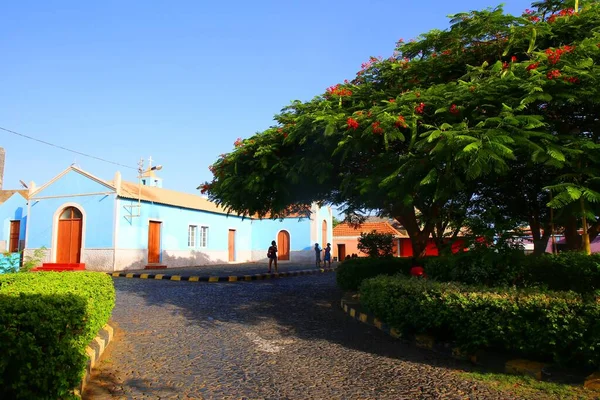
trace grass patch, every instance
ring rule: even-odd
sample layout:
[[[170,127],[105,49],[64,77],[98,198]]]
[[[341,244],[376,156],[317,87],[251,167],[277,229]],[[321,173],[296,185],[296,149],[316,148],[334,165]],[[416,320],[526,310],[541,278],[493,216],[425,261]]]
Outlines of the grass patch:
[[[468,372],[463,372],[459,375],[466,379],[484,383],[488,386],[501,391],[508,391],[525,398],[538,399],[583,400],[594,400],[600,398],[600,391],[587,389],[580,385],[572,385],[548,382],[538,381],[530,377],[504,374],[494,373]]]

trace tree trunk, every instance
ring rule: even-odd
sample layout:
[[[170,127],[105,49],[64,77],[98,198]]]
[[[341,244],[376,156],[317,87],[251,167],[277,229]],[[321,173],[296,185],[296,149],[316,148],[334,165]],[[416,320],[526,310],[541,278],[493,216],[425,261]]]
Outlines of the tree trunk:
[[[580,236],[577,231],[578,225],[576,217],[570,216],[564,225],[565,231],[566,250],[581,250],[583,244]]]
[[[411,241],[414,257],[424,257],[429,237],[432,232],[433,226],[431,223],[427,222],[421,230],[414,210],[413,206],[409,206],[394,210],[393,216],[406,230]]]

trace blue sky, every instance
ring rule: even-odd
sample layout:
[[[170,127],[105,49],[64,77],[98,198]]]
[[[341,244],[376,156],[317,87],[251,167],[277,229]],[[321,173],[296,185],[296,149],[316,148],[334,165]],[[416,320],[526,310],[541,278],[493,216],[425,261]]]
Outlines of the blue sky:
[[[137,160],[150,156],[164,167],[160,174],[166,188],[189,192],[211,177],[208,167],[221,153],[230,152],[237,137],[248,137],[272,124],[274,114],[294,99],[308,100],[332,85],[354,76],[369,56],[390,56],[399,37],[407,40],[431,29],[448,27],[448,14],[501,4],[492,0],[422,1],[281,1],[221,2],[191,1],[22,1],[4,2],[1,8],[0,51],[2,62],[0,69],[0,126],[55,144],[133,167],[129,169],[66,152],[0,130],[0,145],[7,151],[4,189],[19,188],[19,179],[41,185],[73,163],[101,178],[111,179],[119,169],[126,180],[135,180]],[[507,12],[518,14],[530,5],[530,0],[504,2]]]

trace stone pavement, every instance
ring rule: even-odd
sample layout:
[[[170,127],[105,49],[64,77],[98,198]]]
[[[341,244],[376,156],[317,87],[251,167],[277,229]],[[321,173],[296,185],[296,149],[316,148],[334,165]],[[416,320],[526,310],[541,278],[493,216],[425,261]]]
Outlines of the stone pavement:
[[[268,263],[241,263],[239,264],[220,264],[192,267],[157,269],[148,269],[119,271],[125,273],[137,273],[160,274],[178,275],[187,276],[217,276],[240,275],[249,275],[268,272]],[[315,264],[297,264],[279,262],[278,267],[279,272],[302,270],[316,268]],[[338,263],[330,263],[333,268],[337,267]],[[274,272],[274,266],[271,271]]]
[[[456,372],[470,369],[470,365],[403,344],[380,332],[347,317],[339,307],[340,293],[336,287],[334,273],[279,280],[191,285],[185,282],[114,278],[118,302],[113,313],[113,321],[117,327],[116,338],[98,364],[86,391],[85,398],[94,399],[437,399],[506,399],[515,397],[497,392],[481,383],[473,383],[460,378]]]

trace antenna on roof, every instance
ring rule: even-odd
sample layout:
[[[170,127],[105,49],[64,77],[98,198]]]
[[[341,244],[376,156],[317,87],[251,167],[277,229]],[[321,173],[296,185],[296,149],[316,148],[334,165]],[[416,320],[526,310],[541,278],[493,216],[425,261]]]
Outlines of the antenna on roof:
[[[19,181],[23,188],[28,189],[28,185],[22,180],[19,180]]]

